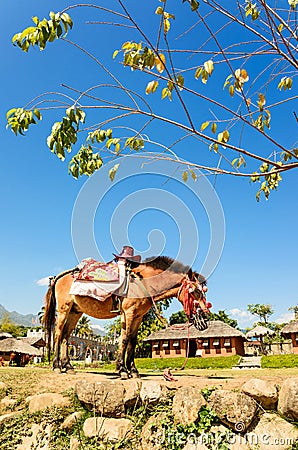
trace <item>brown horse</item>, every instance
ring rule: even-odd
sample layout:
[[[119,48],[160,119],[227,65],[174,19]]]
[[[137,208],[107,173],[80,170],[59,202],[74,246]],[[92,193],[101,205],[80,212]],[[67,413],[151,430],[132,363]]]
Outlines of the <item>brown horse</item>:
[[[128,292],[121,302],[121,321],[122,325],[117,362],[117,369],[121,378],[125,379],[129,376],[135,377],[139,375],[134,363],[134,357],[137,338],[137,332],[143,317],[153,305],[154,302],[174,297],[178,298],[183,304],[187,314],[197,328],[203,329],[207,328],[207,319],[208,309],[204,295],[206,280],[200,274],[193,272],[190,268],[168,257],[160,256],[153,259],[146,260],[142,263],[129,263],[130,280]],[[113,298],[112,294],[104,301],[100,301],[88,296],[74,295],[69,294],[71,285],[74,280],[73,270],[61,274],[54,278],[45,298],[46,305],[43,321],[48,334],[48,339],[51,343],[51,335],[55,326],[54,345],[54,354],[53,369],[58,369],[66,371],[73,370],[68,355],[68,340],[82,314],[84,313],[95,318],[108,319],[116,317],[117,313],[111,312]],[[55,325],[56,303],[58,303],[58,317]]]

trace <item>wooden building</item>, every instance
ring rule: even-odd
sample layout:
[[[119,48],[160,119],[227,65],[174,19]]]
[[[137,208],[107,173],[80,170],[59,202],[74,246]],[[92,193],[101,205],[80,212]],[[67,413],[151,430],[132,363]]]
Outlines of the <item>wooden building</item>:
[[[240,331],[219,320],[214,321],[210,321],[206,330],[200,331],[193,326],[188,327],[188,324],[179,324],[173,325],[167,328],[153,333],[144,340],[151,342],[152,358],[180,357],[179,356],[185,357],[187,354],[187,345],[189,345],[189,357],[229,356],[237,354],[242,356],[245,354],[244,347],[245,335]]]
[[[284,337],[289,338],[292,340],[292,353],[297,354],[298,354],[298,320],[294,320],[286,325],[281,329],[281,333]]]

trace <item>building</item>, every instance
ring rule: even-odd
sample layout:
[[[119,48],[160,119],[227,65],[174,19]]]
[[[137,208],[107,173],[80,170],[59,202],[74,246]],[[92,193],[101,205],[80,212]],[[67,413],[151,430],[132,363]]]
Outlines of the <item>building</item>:
[[[180,357],[179,356],[185,357],[187,354],[187,346],[189,345],[188,357],[193,357],[198,356],[202,357],[217,356],[245,355],[244,347],[245,335],[240,331],[219,320],[210,321],[206,330],[202,331],[197,330],[193,325],[183,324],[176,324],[162,330],[153,333],[144,340],[151,342],[152,358]]]
[[[281,333],[284,337],[289,338],[291,339],[292,343],[292,353],[297,354],[298,354],[298,320],[294,320],[286,325],[281,329]]]

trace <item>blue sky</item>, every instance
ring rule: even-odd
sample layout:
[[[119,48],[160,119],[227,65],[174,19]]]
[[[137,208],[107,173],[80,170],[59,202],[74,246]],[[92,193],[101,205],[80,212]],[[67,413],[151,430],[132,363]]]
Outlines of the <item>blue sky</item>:
[[[108,82],[108,78],[94,64],[63,42],[55,42],[43,52],[34,49],[25,54],[11,44],[12,35],[30,25],[31,16],[47,17],[49,10],[59,11],[70,3],[31,0],[10,2],[5,0],[2,5],[1,26],[1,57],[3,64],[1,74],[1,141],[2,159],[1,190],[2,194],[1,247],[2,260],[1,271],[0,303],[10,311],[15,310],[21,313],[36,313],[41,309],[45,288],[41,280],[77,264],[76,244],[72,240],[73,211],[81,189],[85,189],[85,177],[77,181],[67,174],[67,165],[60,162],[46,147],[46,137],[56,116],[52,111],[37,127],[32,127],[25,137],[16,137],[5,129],[5,112],[14,106],[23,106],[31,99],[45,91],[59,92],[61,83],[84,89],[99,82]],[[255,186],[242,179],[217,177],[214,195],[221,203],[225,224],[225,242],[221,257],[208,279],[209,291],[207,299],[213,303],[214,311],[224,309],[245,326],[253,322],[247,313],[247,303],[270,303],[273,307],[275,320],[289,319],[288,307],[297,304],[297,258],[298,248],[296,235],[297,219],[296,181],[297,171],[287,174],[277,192],[272,193],[268,202],[255,200]],[[129,178],[123,181],[121,173],[112,186],[105,173],[98,175],[97,182],[106,193],[94,211],[94,229],[84,228],[84,222],[78,225],[83,247],[80,255],[95,257],[89,244],[93,231],[98,251],[104,260],[109,260],[113,252],[130,242],[144,257],[160,251],[169,256],[183,255],[182,262],[189,263],[188,255],[195,270],[201,270],[210,240],[210,220],[207,210],[189,188],[175,178],[175,183],[168,183],[159,175],[147,174],[140,170],[140,176],[130,173]],[[93,19],[92,14],[82,10],[72,13],[76,25],[69,37],[95,52],[112,67],[117,75],[124,72],[117,62],[111,63],[112,50],[122,47],[122,30],[93,25],[85,26],[83,33],[77,24]],[[288,145],[292,144],[295,137],[295,122],[283,114],[273,118]],[[167,145],[170,138],[168,128],[152,126],[152,140],[159,138]],[[193,160],[203,144],[198,142],[197,147],[181,145],[182,157]],[[148,27],[146,16],[154,11],[159,2],[146,2],[141,21]],[[123,213],[132,205],[137,205],[130,218],[129,224],[122,224]],[[132,80],[130,71],[126,70],[124,80],[132,84],[140,80],[138,75]],[[177,218],[171,209],[171,201],[178,201]],[[194,229],[199,233],[195,238],[196,256],[192,258]],[[186,205],[186,214],[181,218],[179,201]],[[194,109],[199,119],[204,121],[204,114],[199,107]],[[180,308],[180,304],[173,302],[170,313]],[[132,128],[138,126],[135,120],[125,123]],[[150,200],[155,198],[160,200],[160,207]],[[160,107],[164,112],[168,106],[164,101]],[[100,196],[96,188],[92,187],[92,194]],[[179,250],[181,229],[183,248]]]

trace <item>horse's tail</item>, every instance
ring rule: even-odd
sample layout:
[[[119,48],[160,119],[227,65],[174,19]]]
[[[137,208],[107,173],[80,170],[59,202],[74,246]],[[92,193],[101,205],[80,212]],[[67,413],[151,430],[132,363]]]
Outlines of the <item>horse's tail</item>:
[[[50,285],[45,297],[45,309],[42,322],[46,333],[47,344],[48,356],[48,360],[50,364],[50,359],[52,339],[53,334],[55,326],[56,312],[56,307],[55,284],[55,279]]]

